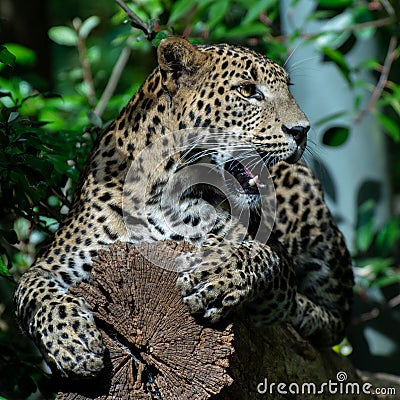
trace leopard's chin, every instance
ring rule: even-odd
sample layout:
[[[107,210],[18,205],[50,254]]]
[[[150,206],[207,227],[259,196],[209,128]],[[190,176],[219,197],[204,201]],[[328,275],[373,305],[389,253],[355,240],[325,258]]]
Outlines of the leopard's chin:
[[[306,143],[304,143],[301,145],[296,147],[294,151],[291,155],[286,158],[285,158],[282,160],[290,164],[294,164],[299,161],[303,154],[306,147]]]

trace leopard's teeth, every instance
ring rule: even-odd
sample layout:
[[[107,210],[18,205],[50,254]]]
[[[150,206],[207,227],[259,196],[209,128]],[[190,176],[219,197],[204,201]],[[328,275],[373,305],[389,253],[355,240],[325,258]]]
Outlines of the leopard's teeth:
[[[255,176],[251,179],[249,181],[249,185],[252,187],[256,185],[259,178],[257,174],[256,176]]]

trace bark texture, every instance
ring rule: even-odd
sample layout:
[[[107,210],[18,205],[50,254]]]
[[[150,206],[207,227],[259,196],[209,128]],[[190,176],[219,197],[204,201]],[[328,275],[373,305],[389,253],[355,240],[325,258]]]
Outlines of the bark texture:
[[[255,328],[243,313],[217,326],[208,326],[190,315],[175,285],[177,273],[176,256],[192,248],[185,243],[163,242],[134,245],[118,243],[110,246],[109,251],[102,251],[94,262],[94,281],[90,283],[81,283],[70,289],[73,294],[84,297],[91,305],[108,351],[105,370],[96,379],[80,382],[63,382],[57,400],[115,399],[200,400],[204,399],[227,400],[282,399],[315,399],[315,390],[319,390],[321,384],[332,382],[331,387],[337,389],[337,393],[329,393],[327,385],[317,399],[379,399],[373,395],[362,393],[363,382],[348,360],[327,349],[319,350],[303,339],[289,326],[282,325],[259,329]],[[349,385],[345,395],[347,383],[356,383],[361,393],[353,393]],[[278,382],[286,385],[278,390]]]

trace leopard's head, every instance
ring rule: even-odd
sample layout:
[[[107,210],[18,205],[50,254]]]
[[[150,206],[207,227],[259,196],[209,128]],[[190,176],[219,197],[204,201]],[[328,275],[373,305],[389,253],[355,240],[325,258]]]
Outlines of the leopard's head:
[[[225,132],[223,141],[231,140],[242,152],[250,154],[250,150],[246,149],[251,147],[261,160],[264,167],[281,160],[294,163],[301,157],[306,145],[309,122],[289,91],[290,80],[286,71],[270,59],[246,48],[229,45],[193,45],[181,38],[169,38],[162,40],[158,48],[158,59],[163,88],[168,98],[169,114],[169,129],[176,130],[198,128],[206,128],[213,132]],[[221,146],[217,146],[215,158],[217,163],[237,178],[240,183],[242,194],[248,197],[256,196],[258,183],[251,166],[260,164],[254,160],[247,166],[237,158],[233,159]]]

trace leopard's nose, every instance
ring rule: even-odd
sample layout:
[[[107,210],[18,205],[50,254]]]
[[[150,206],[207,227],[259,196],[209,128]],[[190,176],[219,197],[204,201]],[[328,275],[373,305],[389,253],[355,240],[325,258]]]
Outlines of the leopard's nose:
[[[285,125],[282,125],[282,129],[284,133],[291,135],[294,139],[297,145],[300,145],[305,141],[308,130],[309,132],[310,127],[309,125],[303,126],[294,126],[290,128]]]

